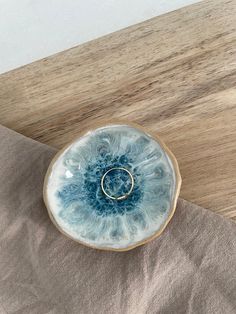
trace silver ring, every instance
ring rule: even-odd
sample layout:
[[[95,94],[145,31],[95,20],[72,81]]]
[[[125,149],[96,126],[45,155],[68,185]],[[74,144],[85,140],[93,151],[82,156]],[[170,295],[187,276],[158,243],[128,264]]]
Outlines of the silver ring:
[[[114,167],[105,172],[106,173],[102,176],[101,183],[101,187],[104,194],[111,199],[116,200],[123,200],[127,198],[131,193],[134,187],[134,180],[133,176],[130,171],[122,167]],[[104,180],[106,176],[109,172],[113,171],[114,170],[122,170],[126,172],[129,176],[131,180],[131,186],[129,191],[125,194],[121,196],[115,197],[111,195],[110,195],[105,191],[104,186]]]

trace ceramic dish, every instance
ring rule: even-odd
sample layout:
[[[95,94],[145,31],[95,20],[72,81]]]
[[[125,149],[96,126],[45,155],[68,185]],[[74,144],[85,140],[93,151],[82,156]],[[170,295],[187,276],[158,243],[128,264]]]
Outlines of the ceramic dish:
[[[100,249],[123,251],[128,250],[144,243],[159,235],[164,229],[174,212],[181,183],[181,179],[176,159],[166,146],[158,138],[147,133],[141,127],[122,123],[111,123],[87,131],[57,154],[50,165],[45,178],[44,187],[44,199],[51,218],[59,230],[71,238],[88,246]]]

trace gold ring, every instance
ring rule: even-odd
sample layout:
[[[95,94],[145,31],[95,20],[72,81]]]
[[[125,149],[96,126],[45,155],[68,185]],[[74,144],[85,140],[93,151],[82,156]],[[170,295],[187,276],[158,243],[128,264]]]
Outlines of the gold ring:
[[[133,176],[130,171],[122,167],[114,167],[105,172],[106,173],[102,176],[101,183],[101,187],[104,194],[111,199],[116,200],[123,200],[127,198],[131,193],[134,187],[134,180]],[[121,196],[115,197],[111,195],[110,195],[105,191],[104,186],[104,180],[106,176],[109,172],[113,171],[114,170],[122,170],[126,172],[129,176],[131,180],[131,186],[129,191],[125,194]]]

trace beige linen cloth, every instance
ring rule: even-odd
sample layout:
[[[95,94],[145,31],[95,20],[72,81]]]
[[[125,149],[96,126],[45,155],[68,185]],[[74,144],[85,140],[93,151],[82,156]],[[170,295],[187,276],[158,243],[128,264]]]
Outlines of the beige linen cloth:
[[[88,248],[76,243],[62,235],[51,222],[42,199],[42,189],[45,172],[56,150],[50,147],[34,141],[4,127],[0,127],[0,313],[46,314],[105,314],[182,313],[219,313],[223,314],[236,313],[236,224],[198,206],[180,199],[174,216],[162,235],[150,243],[127,252],[116,252],[100,251]]]

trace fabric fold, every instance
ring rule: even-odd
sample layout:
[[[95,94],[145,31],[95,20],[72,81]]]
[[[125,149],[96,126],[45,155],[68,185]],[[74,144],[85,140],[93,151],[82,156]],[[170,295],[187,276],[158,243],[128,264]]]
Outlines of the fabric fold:
[[[1,126],[0,131],[0,259],[0,313],[71,314],[109,313],[113,314],[174,313],[236,313],[236,227],[235,223],[185,200],[179,199],[176,211],[171,221],[161,236],[147,244],[127,252],[108,252],[91,249],[74,242],[63,235],[57,230],[50,220],[42,198],[43,181],[46,170],[56,150],[46,145],[37,142]]]

